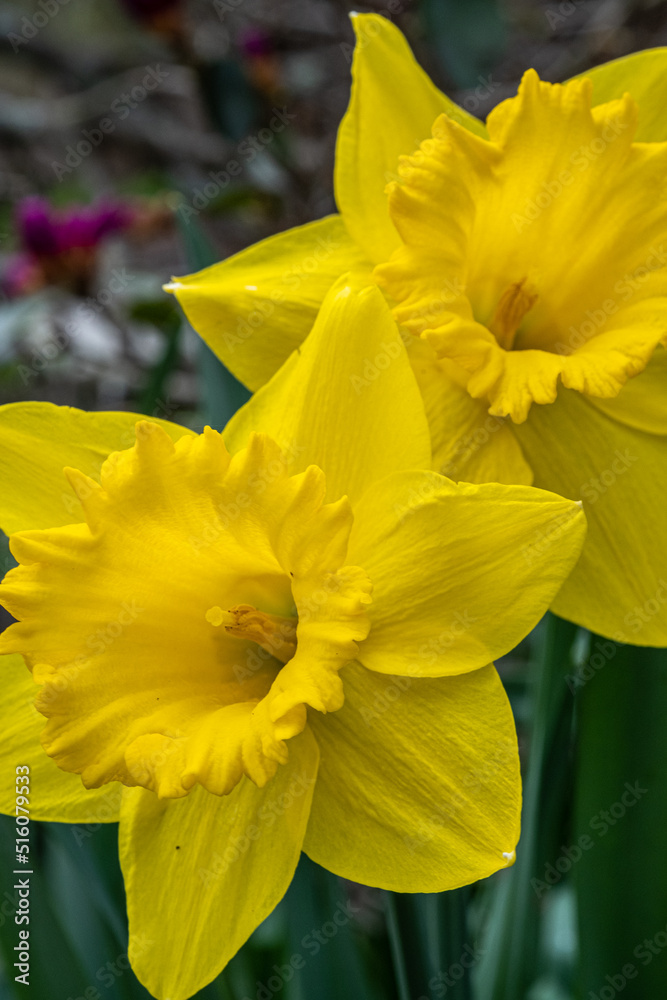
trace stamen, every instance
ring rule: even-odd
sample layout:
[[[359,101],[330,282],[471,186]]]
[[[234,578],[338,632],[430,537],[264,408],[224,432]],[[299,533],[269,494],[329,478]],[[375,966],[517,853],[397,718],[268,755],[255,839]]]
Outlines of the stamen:
[[[528,278],[524,277],[519,281],[510,285],[502,295],[497,305],[492,319],[488,327],[494,335],[500,347],[508,351],[512,349],[516,333],[524,317],[530,310],[538,299],[538,294],[528,290],[525,286]]]
[[[205,615],[207,621],[215,627],[224,626],[226,632],[235,637],[255,642],[283,663],[287,663],[295,654],[297,645],[296,630],[298,622],[296,618],[284,617],[263,612],[249,605],[238,605],[226,611],[217,606],[210,608]]]

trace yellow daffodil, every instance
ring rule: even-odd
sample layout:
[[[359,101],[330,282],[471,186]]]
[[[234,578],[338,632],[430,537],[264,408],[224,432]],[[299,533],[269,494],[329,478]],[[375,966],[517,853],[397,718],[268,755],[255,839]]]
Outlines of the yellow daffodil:
[[[667,116],[664,111],[667,50],[650,50],[600,67],[562,86],[542,83],[533,70],[525,74],[516,97],[501,102],[484,125],[438,91],[415,62],[401,32],[379,15],[355,15],[356,46],[351,101],[338,135],[335,181],[339,214],[274,237],[198,274],[176,280],[171,286],[199,332],[237,376],[255,390],[267,380],[304,338],[331,283],[344,271],[381,287],[402,330],[427,409],[433,443],[433,467],[457,481],[533,484],[584,501],[590,532],[581,560],[552,605],[557,614],[609,636],[641,645],[667,644],[667,523],[662,513],[667,483],[667,358],[664,348],[667,320]]]
[[[471,882],[513,862],[518,835],[520,795],[517,748],[511,711],[491,659],[510,650],[539,619],[577,559],[586,523],[580,505],[528,486],[458,485],[429,470],[430,445],[424,408],[394,321],[377,287],[358,292],[341,283],[332,290],[300,352],[235,416],[222,435],[144,419],[132,432],[133,415],[84,412],[37,403],[14,404],[0,409],[1,521],[19,565],[4,578],[0,599],[18,620],[1,636],[3,759],[31,768],[33,818],[91,823],[120,818],[120,851],[128,899],[131,962],[140,979],[156,997],[183,1000],[213,978],[286,892],[302,849],[328,870],[360,882],[406,892],[443,890]],[[358,393],[355,380],[370,358],[386,358],[381,376]],[[5,790],[2,809],[11,812],[14,798]]]

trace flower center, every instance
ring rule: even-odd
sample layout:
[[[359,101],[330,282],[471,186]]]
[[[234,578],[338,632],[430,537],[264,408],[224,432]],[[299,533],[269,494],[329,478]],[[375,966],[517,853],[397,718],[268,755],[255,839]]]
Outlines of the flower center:
[[[634,143],[638,109],[629,96],[592,109],[590,80],[579,80],[562,86],[543,83],[532,70],[522,80],[517,97],[501,103],[487,119],[488,139],[478,137],[444,115],[435,122],[432,135],[414,155],[401,158],[398,181],[387,186],[391,217],[403,243],[388,262],[377,267],[374,276],[393,302],[395,320],[430,343],[437,357],[457,363],[470,396],[488,399],[490,414],[525,421],[532,403],[550,403],[556,399],[558,383],[592,396],[615,397],[626,381],[643,370],[667,328],[667,252],[660,240],[667,227],[667,203],[662,195],[667,166],[667,143]]]
[[[0,586],[0,599],[18,620],[0,639],[0,652],[21,652],[41,688],[35,705],[47,719],[41,742],[61,768],[80,774],[87,788],[114,781],[151,788],[161,797],[183,797],[198,782],[215,794],[229,793],[244,775],[262,787],[288,758],[287,741],[306,727],[308,707],[323,712],[340,709],[344,698],[340,669],[357,654],[357,642],[367,637],[370,582],[361,568],[344,565],[353,516],[347,498],[326,505],[324,474],[315,467],[290,477],[278,445],[264,435],[253,435],[247,449],[230,458],[219,434],[207,428],[203,435],[185,435],[175,445],[157,424],[138,423],[135,447],[109,457],[102,468],[100,485],[73,469],[67,474],[84,507],[86,523],[13,535],[9,543],[19,564]]]
[[[508,351],[513,348],[517,331],[523,319],[532,308],[538,299],[538,293],[529,291],[526,286],[527,278],[523,277],[520,281],[510,284],[503,293],[495,309],[489,328],[494,335],[500,347]]]
[[[224,611],[218,606],[211,607],[206,613],[206,620],[215,627],[223,626],[226,633],[237,638],[249,640],[258,644],[267,652],[285,664],[295,655],[297,644],[297,619],[293,617],[283,617],[263,612],[249,605],[240,605]]]

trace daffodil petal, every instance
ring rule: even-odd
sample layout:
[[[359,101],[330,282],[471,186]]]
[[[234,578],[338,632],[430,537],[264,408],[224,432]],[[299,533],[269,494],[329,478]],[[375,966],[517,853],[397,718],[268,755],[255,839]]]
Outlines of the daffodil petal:
[[[101,467],[109,453],[132,446],[134,439],[134,426],[141,416],[127,412],[85,412],[74,408],[39,402],[24,402],[0,406],[0,527],[8,535],[21,530],[50,528],[84,521],[81,504],[69,487],[63,471],[64,467],[73,467],[98,480]],[[163,420],[155,419],[174,440],[191,433],[188,429]]]
[[[486,134],[483,124],[456,105],[437,89],[415,60],[404,36],[388,19],[376,14],[354,14],[351,19],[357,39],[352,64],[353,83],[350,103],[339,129],[336,153],[335,180],[336,200],[350,234],[374,263],[385,260],[401,243],[390,220],[385,190],[387,183],[395,178],[400,156],[412,154],[421,141],[429,136],[434,121],[442,112],[479,135]],[[387,124],[388,114],[391,118],[390,128]]]
[[[520,792],[519,764],[513,718],[503,687],[493,666],[466,675],[437,680],[379,676],[352,663],[344,671],[346,704],[338,713],[314,720],[314,729],[321,751],[321,763],[304,849],[312,859],[338,875],[362,883],[402,892],[431,892],[452,889],[484,877],[512,863],[519,834]]]
[[[570,390],[560,389],[556,403],[549,407],[534,407],[527,422],[515,431],[534,471],[536,485],[582,500],[589,525],[588,537],[580,561],[551,606],[556,613],[595,632],[636,645],[667,646],[667,525],[664,515],[667,478],[664,435],[650,434],[621,421],[628,415],[622,396],[606,402],[603,412],[598,403]],[[613,420],[614,404],[618,402],[621,420]],[[636,378],[638,395],[641,391],[642,375]]]
[[[339,215],[333,215],[266,239],[221,262],[189,276],[174,279],[166,288],[175,294],[195,329],[233,374],[254,391],[266,383],[308,334],[327,291],[340,275],[356,268],[364,269],[364,256],[350,237]]]
[[[612,399],[594,398],[590,400],[597,409],[627,426],[651,434],[667,436],[667,407],[664,402],[667,391],[667,351],[660,345],[656,350],[644,371],[624,385],[618,396]]]
[[[529,487],[457,484],[433,472],[400,472],[375,484],[356,506],[348,556],[363,565],[373,583],[373,602],[369,609],[370,633],[360,646],[359,658],[368,668],[383,673],[431,677],[473,671],[511,650],[542,617],[579,556],[585,534],[585,518],[578,504]]]
[[[285,894],[296,868],[309,815],[319,756],[314,736],[308,729],[290,742],[290,758],[262,791],[245,778],[227,797],[213,796],[198,786],[186,799],[163,801],[144,789],[124,789],[119,839],[121,861],[126,889],[130,932],[129,959],[138,978],[157,1000],[186,1000],[214,978]]]
[[[532,471],[527,463],[517,440],[505,418],[491,415],[485,402],[471,397],[466,390],[457,366],[446,359],[437,360],[432,349],[425,340],[415,337],[408,346],[408,352],[422,396],[432,439],[432,468],[454,481],[487,482],[522,485],[531,485],[533,480]]]
[[[667,101],[667,48],[662,47],[637,52],[595,67],[579,75],[591,79],[593,83],[593,104],[597,105],[622,98],[625,93],[630,93],[639,106],[639,117],[636,141],[649,142],[667,140],[667,119],[665,115],[665,105]]]
[[[265,430],[282,445],[292,474],[316,463],[326,474],[328,500],[336,500],[345,493],[353,503],[373,481],[397,469],[429,467],[431,458],[429,432],[420,395],[400,335],[379,290],[371,285],[358,292],[342,280],[331,290],[306,341],[270,381],[232,419],[222,434],[231,452],[243,447],[250,432]],[[326,405],[326,400],[335,401],[335,418],[333,405]]]
[[[22,658],[17,655],[0,656],[0,717],[2,721],[2,740],[0,744],[0,762],[3,778],[0,788],[0,813],[15,815],[16,799],[15,775],[19,772],[29,778],[29,801],[30,819],[37,820],[81,824],[94,824],[117,821],[120,809],[121,789],[117,784],[109,785],[102,789],[88,790],[83,786],[80,777],[60,770],[42,748],[40,738],[46,719],[35,710],[34,703],[38,688]],[[84,837],[89,831],[78,831]]]

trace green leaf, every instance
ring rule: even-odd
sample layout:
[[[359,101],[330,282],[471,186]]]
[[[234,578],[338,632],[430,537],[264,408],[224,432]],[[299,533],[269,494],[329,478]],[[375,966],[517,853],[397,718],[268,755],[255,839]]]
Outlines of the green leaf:
[[[514,867],[495,876],[495,897],[490,908],[484,954],[475,975],[480,1000],[502,1000],[525,997],[540,974],[540,936],[544,896],[552,886],[544,880],[547,866],[558,857],[560,839],[569,810],[571,782],[571,755],[574,699],[565,679],[572,673],[571,649],[579,631],[578,627],[549,614],[543,624],[541,650],[535,669],[533,722],[530,739],[521,834]]]
[[[342,997],[380,1000],[376,979],[369,976],[360,954],[360,933],[356,918],[361,910],[359,902],[346,892],[342,881],[302,855],[295,877],[281,906],[286,922],[288,950],[283,953],[278,974],[285,984],[284,1000],[338,1000]]]
[[[491,81],[482,76],[498,63],[503,51],[505,42],[505,27],[496,0],[422,0],[421,10],[429,41],[434,47],[443,70],[459,88],[473,88],[481,85],[488,88]],[[476,110],[471,108],[472,113],[476,115]]]
[[[204,419],[214,429],[222,430],[236,411],[250,398],[250,392],[232,374],[202,340],[199,349],[199,371],[202,387]],[[177,218],[184,245],[189,268],[194,271],[200,270],[216,262],[219,256],[215,251],[206,234],[193,216],[185,217],[185,213],[177,212]]]
[[[31,995],[37,998],[55,996],[82,996],[90,983],[90,974],[81,961],[80,956],[61,919],[60,901],[52,898],[44,863],[45,845],[43,824],[30,823],[30,865],[21,866],[21,874],[15,875],[15,822],[12,817],[0,816],[0,885],[2,904],[0,916],[0,944],[7,976],[17,996]],[[15,984],[15,977],[24,971],[14,967],[20,930],[27,930],[30,954],[29,993],[22,984]],[[19,882],[28,882],[29,923],[15,924],[15,913],[19,903]]]
[[[388,928],[400,998],[410,998],[427,995],[433,989],[438,996],[442,991],[455,990],[456,1000],[472,1000],[470,971],[474,963],[475,947],[468,930],[467,912],[470,889],[465,887],[454,891],[429,894],[411,894],[386,893]]]
[[[222,134],[234,140],[240,140],[251,131],[256,122],[261,105],[242,68],[236,61],[226,59],[199,64],[198,71],[202,95],[212,121]]]
[[[577,692],[578,730],[575,819],[573,837],[576,845],[591,844],[573,866],[577,890],[580,937],[580,971],[582,996],[619,993],[627,1000],[664,997],[667,980],[667,865],[665,861],[667,809],[667,651],[621,645],[594,636],[588,663],[581,673],[581,683]]]
[[[152,321],[165,335],[165,347],[161,358],[151,372],[140,398],[139,405],[140,412],[150,416],[166,417],[164,400],[167,394],[165,388],[168,377],[176,367],[178,362],[182,324],[182,320],[170,302],[143,304],[143,308],[135,308],[134,313],[137,318],[151,317]]]

